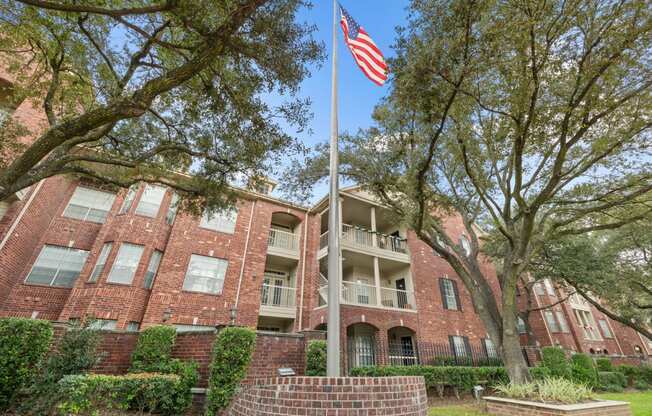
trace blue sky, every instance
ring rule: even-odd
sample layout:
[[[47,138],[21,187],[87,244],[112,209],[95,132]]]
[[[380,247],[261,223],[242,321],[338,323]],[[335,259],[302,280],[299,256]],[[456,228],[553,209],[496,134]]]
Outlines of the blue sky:
[[[330,112],[331,55],[332,17],[332,4],[330,0],[315,0],[312,9],[303,9],[297,19],[317,26],[316,38],[327,46],[328,59],[321,68],[312,68],[312,76],[303,82],[300,93],[301,97],[310,97],[312,101],[312,111],[314,116],[310,123],[312,134],[302,133],[297,136],[308,146],[327,140],[329,136]],[[378,87],[366,78],[356,65],[343,40],[341,31],[338,25],[339,85],[339,131],[354,131],[371,125],[371,114],[375,105],[387,93],[387,86]],[[405,9],[408,4],[408,0],[343,0],[342,4],[353,18],[369,33],[386,57],[394,55],[391,46],[394,42],[396,26],[406,24],[407,13]],[[324,184],[316,190],[316,197],[322,197],[327,191],[327,186]]]

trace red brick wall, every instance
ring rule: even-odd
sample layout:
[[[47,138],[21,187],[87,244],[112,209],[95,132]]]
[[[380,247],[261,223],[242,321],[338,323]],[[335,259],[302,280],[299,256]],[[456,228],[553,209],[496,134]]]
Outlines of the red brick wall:
[[[557,409],[550,406],[533,404],[532,405],[494,400],[489,398],[485,401],[487,413],[498,416],[512,416],[516,415],[523,416],[594,416],[598,415],[619,416],[631,416],[632,414],[628,403],[618,402],[613,402],[610,404],[605,404],[600,407],[594,407],[589,404],[585,409],[577,406],[557,406]]]
[[[427,401],[425,383],[423,377],[352,378],[300,377],[260,379],[255,384],[241,390],[232,403],[227,413],[234,416],[275,415],[288,415],[335,414],[339,416],[404,415],[425,416],[427,412]]]

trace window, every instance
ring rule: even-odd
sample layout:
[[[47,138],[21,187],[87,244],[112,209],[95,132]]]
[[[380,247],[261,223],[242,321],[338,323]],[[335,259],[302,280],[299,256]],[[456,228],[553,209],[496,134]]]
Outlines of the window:
[[[568,333],[570,332],[569,327],[564,314],[562,311],[556,311],[555,314],[561,330],[561,332]]]
[[[158,213],[160,206],[166,191],[166,188],[147,184],[145,187],[135,212],[136,214],[151,217],[156,217]]]
[[[75,249],[70,247],[64,247],[49,245],[44,245],[39,255],[26,279],[26,283],[39,284],[62,287],[72,287],[80,272],[87,258],[88,251]]]
[[[535,294],[541,296],[545,295],[545,293],[544,286],[539,282],[540,283],[535,283],[533,287]]]
[[[63,213],[63,216],[91,222],[104,223],[115,199],[115,194],[91,189],[79,186],[75,190],[66,208]]]
[[[90,329],[101,330],[115,330],[117,326],[117,320],[99,319],[95,319],[97,320],[93,320],[89,326]]]
[[[460,301],[456,282],[450,279],[444,278],[440,278],[440,290],[443,303],[444,309],[453,310],[461,310],[461,305]]]
[[[517,330],[519,334],[526,334],[527,332],[527,328],[524,320],[519,316],[518,318],[517,316]]]
[[[201,292],[212,294],[217,294],[221,293],[223,287],[224,279],[228,263],[227,260],[193,254],[190,260],[184,282],[183,289],[185,290]]]
[[[451,348],[453,352],[456,357],[463,357],[471,355],[470,346],[468,341],[468,337],[456,336],[449,336],[449,343]]]
[[[606,320],[602,319],[601,318],[598,322],[603,335],[606,338],[612,338],[611,332],[608,324]]]
[[[555,333],[560,331],[557,321],[555,319],[554,315],[552,311],[545,311],[544,314],[546,321],[551,332]]]
[[[108,277],[107,281],[112,283],[131,284],[135,273],[141,258],[144,246],[125,243],[121,244],[121,245]]]
[[[233,210],[227,210],[211,214],[205,211],[200,223],[200,227],[227,233],[234,233],[237,216],[237,211]]]
[[[137,332],[139,331],[140,323],[141,322],[131,321],[129,322],[128,323],[126,329],[127,332]]]
[[[214,328],[216,327],[205,325],[194,325],[180,324],[176,324],[175,327],[177,332],[189,332],[208,331],[216,329]]]
[[[161,258],[163,253],[157,250],[154,250],[151,255],[147,270],[145,275],[144,288],[151,289],[160,263]]]
[[[601,338],[597,329],[592,315],[589,311],[578,309],[574,309],[574,313],[578,322],[579,326],[582,327],[583,332],[586,339],[595,340],[600,340]]]
[[[174,193],[173,193],[171,197],[171,198],[168,210],[166,216],[166,222],[168,225],[172,225],[176,217],[177,212],[178,208],[179,198],[178,194]]]
[[[544,279],[544,285],[549,296],[556,296],[555,290],[553,285],[551,281],[548,279]]]
[[[460,245],[467,256],[471,254],[471,246],[469,241],[467,237],[463,235],[460,238]]]
[[[493,343],[491,339],[487,338],[485,338],[484,340],[483,338],[483,343],[486,354],[488,358],[498,358],[498,354],[494,344]]]
[[[127,213],[130,209],[133,203],[138,187],[137,185],[132,185],[128,190],[122,205],[119,211],[119,214],[123,214]]]
[[[104,244],[95,265],[88,281],[92,283],[97,281],[102,272],[104,268],[112,247],[112,243],[109,242]]]

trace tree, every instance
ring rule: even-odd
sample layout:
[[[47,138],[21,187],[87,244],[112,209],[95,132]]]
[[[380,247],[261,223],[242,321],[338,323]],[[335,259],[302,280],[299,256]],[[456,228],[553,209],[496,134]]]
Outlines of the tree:
[[[615,230],[607,230],[580,236],[570,236],[554,241],[548,241],[533,264],[534,275],[554,279],[576,291],[602,312],[611,318],[630,327],[652,340],[652,333],[649,326],[652,321],[652,217],[642,219]]]
[[[408,25],[397,33],[396,56],[389,64],[393,78],[388,96],[374,110],[374,127],[342,138],[341,174],[373,193],[454,269],[469,292],[478,313],[504,361],[511,380],[519,384],[530,378],[518,339],[516,293],[518,282],[529,274],[532,260],[548,241],[566,235],[581,235],[593,230],[616,228],[649,211],[652,183],[649,154],[651,113],[652,10],[646,2],[570,1],[479,2],[467,0],[413,0]],[[306,190],[308,184],[325,174],[325,147],[321,145],[303,166],[303,172],[285,188],[292,193]],[[484,273],[482,252],[495,259],[499,289],[492,288],[492,277]],[[452,216],[463,222],[466,236],[461,240],[446,231],[445,220]],[[595,216],[612,219],[597,224]]]
[[[29,100],[43,108],[48,120],[33,140],[24,140],[25,128],[6,125],[0,133],[0,201],[45,178],[60,174],[74,174],[122,187],[144,180],[174,187],[186,201],[219,206],[229,199],[228,183],[240,174],[256,175],[273,165],[273,158],[298,146],[293,137],[284,131],[278,120],[298,129],[306,127],[307,101],[294,98],[300,82],[308,75],[308,65],[322,60],[322,47],[310,37],[315,28],[295,22],[297,10],[307,4],[302,0],[159,0],[122,1],[2,0],[0,4],[0,54],[14,80],[11,90],[14,102]],[[276,92],[288,97],[288,101],[272,107],[263,96]]]

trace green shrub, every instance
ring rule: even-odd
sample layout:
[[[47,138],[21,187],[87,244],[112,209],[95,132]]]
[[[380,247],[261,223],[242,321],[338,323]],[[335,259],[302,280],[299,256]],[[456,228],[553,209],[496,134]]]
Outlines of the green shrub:
[[[642,380],[648,383],[648,384],[652,384],[652,366],[649,365],[645,365],[638,368],[639,376],[640,380]]]
[[[99,360],[97,349],[100,339],[99,331],[86,327],[74,326],[64,333],[54,352],[50,354],[32,383],[22,394],[19,409],[19,413],[36,414],[50,414],[60,397],[58,382],[66,375],[80,374],[88,372]]]
[[[598,358],[596,361],[596,366],[598,371],[603,372],[612,372],[613,370],[613,366],[611,360],[607,358]]]
[[[171,354],[176,338],[176,329],[172,326],[158,325],[147,328],[140,332],[137,344],[132,356],[132,363],[131,370],[136,371],[143,371],[155,364],[168,362],[171,358]]]
[[[327,356],[326,357],[327,345],[326,341],[320,340],[311,340],[308,344],[306,352],[306,376],[326,376]]]
[[[53,329],[51,323],[47,321],[19,318],[1,318],[0,323],[0,410],[8,408],[18,391],[31,383],[40,362],[48,351],[53,334]]]
[[[529,369],[531,375],[533,380],[541,380],[545,378],[547,378],[551,376],[550,371],[547,367],[539,366],[538,367],[534,367]]]
[[[578,384],[563,378],[550,377],[542,380],[538,380],[531,383],[517,384],[500,384],[494,387],[496,391],[505,396],[510,398],[521,399],[527,399],[536,401],[572,404],[594,399],[595,395],[590,388],[582,384]]]
[[[62,394],[58,408],[61,413],[68,415],[92,415],[101,414],[105,411],[118,410],[123,411],[130,410],[168,415],[176,415],[183,414],[186,409],[185,389],[179,376],[170,374],[138,373],[119,376],[94,374],[65,376],[59,383]]]
[[[482,382],[491,386],[502,383],[508,382],[508,375],[503,367],[453,367],[425,366],[417,365],[415,366],[374,366],[358,367],[351,370],[351,376],[370,377],[409,376],[424,376],[427,388],[432,388],[441,383],[458,388],[465,391],[470,390],[473,386]]]
[[[647,390],[651,387],[650,386],[646,381],[642,380],[637,380],[634,384],[634,388],[635,388],[638,390]]]
[[[589,387],[597,387],[598,383],[597,373],[592,359],[589,355],[581,353],[572,355],[571,360],[571,380],[577,383],[583,384]]]
[[[627,386],[633,386],[634,382],[640,376],[641,370],[637,367],[630,365],[623,364],[616,366],[615,370],[620,373],[624,375],[627,381]]]
[[[551,377],[560,377],[569,379],[571,375],[571,371],[564,351],[560,348],[556,347],[545,347],[541,349],[542,357],[542,366],[548,368]]]
[[[240,383],[245,376],[255,347],[256,339],[256,334],[252,329],[231,327],[222,330],[218,333],[213,348],[213,353],[209,381],[209,391],[207,395],[207,408],[206,415],[211,416],[216,415],[228,406]]]
[[[627,386],[627,382],[626,378],[624,374],[619,372],[606,372],[600,371],[598,373],[599,383],[600,389],[608,391],[615,386],[619,386],[621,390]]]

